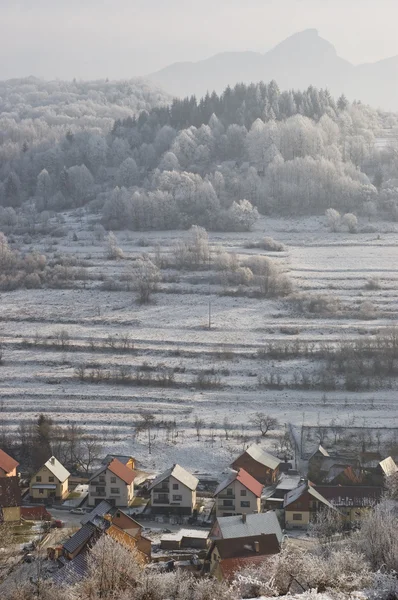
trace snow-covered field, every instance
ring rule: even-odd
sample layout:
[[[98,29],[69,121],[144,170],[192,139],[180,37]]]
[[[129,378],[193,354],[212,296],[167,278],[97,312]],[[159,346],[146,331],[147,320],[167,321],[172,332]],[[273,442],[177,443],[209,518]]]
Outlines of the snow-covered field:
[[[4,349],[0,383],[1,415],[6,427],[16,428],[21,420],[32,419],[43,411],[62,424],[75,422],[93,432],[102,434],[105,448],[132,453],[147,469],[160,470],[174,461],[199,472],[221,472],[248,441],[260,435],[248,421],[254,412],[262,411],[278,418],[282,433],[286,423],[327,424],[333,419],[342,425],[354,417],[369,425],[392,426],[398,417],[397,386],[364,392],[332,391],[309,390],[285,386],[281,389],[265,388],[258,383],[271,372],[280,374],[284,381],[291,382],[295,373],[311,372],[318,367],[317,359],[300,356],[285,360],[260,357],[258,351],[271,341],[308,341],[317,344],[370,335],[394,323],[398,313],[398,234],[394,224],[376,223],[377,233],[350,234],[329,232],[322,218],[292,221],[263,219],[252,234],[209,234],[213,257],[221,247],[242,257],[254,254],[273,256],[292,279],[296,293],[333,295],[340,299],[347,311],[330,318],[300,314],[287,299],[262,299],[218,294],[222,286],[210,285],[212,328],[208,330],[209,292],[207,273],[180,273],[177,282],[163,284],[150,305],[139,306],[132,291],[102,291],[99,277],[120,274],[131,268],[131,261],[143,252],[152,253],[156,244],[167,254],[175,242],[188,234],[180,232],[120,233],[116,235],[126,258],[118,262],[105,260],[106,248],[103,242],[95,242],[85,223],[70,220],[70,235],[53,248],[56,252],[78,255],[89,263],[87,270],[93,278],[85,288],[65,290],[50,289],[1,292],[0,333]],[[143,386],[90,381],[89,373],[96,370],[117,374],[121,368],[141,368],[154,377],[166,369],[174,369],[173,387],[161,387],[153,382]],[[178,436],[169,441],[164,430],[156,431],[152,453],[149,457],[144,436],[134,437],[134,423],[141,408],[154,412],[159,420],[176,420]],[[247,242],[260,240],[265,234],[285,244],[286,252],[272,253],[246,249]],[[217,383],[213,389],[202,389],[197,383],[197,376],[204,371]],[[60,329],[68,331],[70,340],[64,349],[53,344]],[[198,442],[193,424],[196,414],[206,422]],[[118,343],[127,333],[135,347],[120,349]],[[80,365],[87,365],[87,376],[81,382],[76,373]],[[272,451],[277,431],[266,437],[265,445]],[[378,278],[378,289],[366,289],[368,278]],[[364,302],[372,303],[371,318],[361,310]],[[34,244],[28,249],[48,250],[48,239],[39,246]],[[228,440],[223,430],[227,418]],[[77,233],[78,241],[72,241],[73,230]]]

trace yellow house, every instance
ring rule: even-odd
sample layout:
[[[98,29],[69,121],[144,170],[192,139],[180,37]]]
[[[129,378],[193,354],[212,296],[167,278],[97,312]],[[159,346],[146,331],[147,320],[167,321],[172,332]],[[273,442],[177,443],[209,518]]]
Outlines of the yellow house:
[[[30,495],[32,500],[35,501],[62,500],[68,495],[68,482],[70,474],[64,466],[53,456],[37,471],[37,473],[31,478],[30,485]]]
[[[0,522],[16,522],[20,520],[21,492],[19,485],[19,478],[16,476],[12,477],[0,477]]]
[[[307,482],[304,482],[296,488],[288,492],[285,496],[284,502],[285,518],[285,525],[286,529],[307,529],[310,524],[314,519],[317,513],[321,510],[327,508],[338,512],[336,508],[316,489]]]
[[[7,453],[0,449],[0,477],[15,477],[17,474],[17,468],[20,464],[10,456]]]

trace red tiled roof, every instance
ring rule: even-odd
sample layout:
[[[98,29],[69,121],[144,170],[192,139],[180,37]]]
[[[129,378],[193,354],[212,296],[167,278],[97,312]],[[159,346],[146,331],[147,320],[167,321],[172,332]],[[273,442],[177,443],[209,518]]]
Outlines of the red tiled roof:
[[[107,468],[118,477],[128,485],[132,483],[136,476],[136,472],[132,471],[132,470],[117,459],[113,459],[109,464]]]
[[[0,449],[0,468],[2,469],[7,473],[11,472],[13,470],[18,466],[19,466],[19,463],[5,452],[4,451]]]
[[[219,566],[222,573],[224,579],[228,580],[232,580],[237,572],[243,568],[252,566],[256,566],[262,564],[267,558],[267,556],[261,556],[255,556],[224,559],[219,562]]]
[[[240,469],[237,474],[236,479],[238,481],[254,494],[258,497],[261,497],[262,492],[264,486],[248,473],[244,469]]]

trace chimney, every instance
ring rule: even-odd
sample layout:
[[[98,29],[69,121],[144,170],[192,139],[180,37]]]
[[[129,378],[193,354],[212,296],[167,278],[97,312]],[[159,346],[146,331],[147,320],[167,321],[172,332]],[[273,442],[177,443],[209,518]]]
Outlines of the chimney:
[[[260,546],[259,541],[255,541],[254,544],[254,549],[256,553],[259,553],[260,551]]]
[[[242,522],[245,523],[246,523],[246,515],[244,512],[242,515]]]
[[[55,458],[52,456],[50,459],[50,462],[53,466],[55,463]]]

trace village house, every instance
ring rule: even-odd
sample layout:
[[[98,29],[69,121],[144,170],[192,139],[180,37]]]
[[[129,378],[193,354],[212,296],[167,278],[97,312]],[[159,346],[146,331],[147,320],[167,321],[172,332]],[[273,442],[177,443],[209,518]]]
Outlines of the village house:
[[[213,525],[209,535],[210,539],[226,539],[251,537],[255,535],[275,535],[280,545],[283,537],[281,527],[278,519],[276,513],[271,510],[265,513],[251,514],[245,514],[227,517],[218,517]]]
[[[105,531],[106,533],[124,545],[137,551],[137,559],[144,563],[150,561],[151,557],[151,540],[143,535],[143,527],[131,517],[121,510],[117,510],[113,509],[110,514],[111,527]]]
[[[239,515],[243,513],[259,513],[261,509],[261,496],[264,486],[242,468],[237,472],[233,473],[219,485],[214,494],[216,501],[215,507],[217,517],[226,517],[234,515]]]
[[[292,529],[297,528],[305,530],[314,519],[316,514],[321,510],[327,508],[336,510],[330,502],[325,498],[313,487],[305,482],[285,495],[283,507],[285,511],[285,525],[286,529]]]
[[[53,456],[36,472],[36,474],[31,478],[30,485],[30,496],[32,501],[36,502],[40,501],[45,502],[56,500],[58,501],[66,498],[68,494],[68,483],[70,474],[64,466]]]
[[[368,486],[316,486],[316,490],[338,510],[344,517],[345,523],[354,523],[358,521],[365,515],[379,502],[383,491],[382,487]]]
[[[199,481],[198,479],[179,465],[175,465],[154,479],[149,489],[151,493],[151,507],[153,513],[191,515],[196,505],[196,491]]]
[[[127,507],[132,503],[134,496],[134,486],[135,472],[117,459],[113,458],[107,465],[103,465],[89,480],[88,506],[96,506],[105,499],[111,506],[122,507]]]
[[[228,581],[234,578],[236,572],[245,567],[251,566],[255,567],[262,563],[267,556],[276,554],[280,552],[280,543],[275,534],[259,534],[245,537],[213,540],[207,555],[206,561],[209,565],[209,574],[221,581],[225,580]]]
[[[0,523],[7,522],[16,522],[20,521],[21,515],[21,490],[19,484],[19,479],[16,475],[12,477],[9,476],[5,477],[0,477]]]
[[[168,533],[161,536],[160,544],[161,550],[180,550],[185,548],[201,550],[202,549],[206,549],[208,542],[208,532],[205,530],[198,530],[182,529],[177,532]]]
[[[0,448],[0,477],[13,477],[17,476],[17,468],[19,465],[19,463]]]
[[[258,445],[254,444],[249,447],[232,463],[231,467],[235,470],[243,469],[264,486],[273,484],[277,481],[279,474],[279,468],[281,463],[280,459],[265,451]]]

